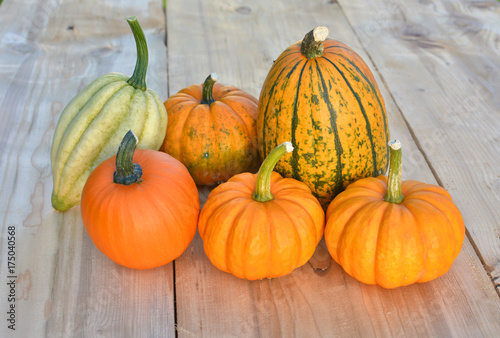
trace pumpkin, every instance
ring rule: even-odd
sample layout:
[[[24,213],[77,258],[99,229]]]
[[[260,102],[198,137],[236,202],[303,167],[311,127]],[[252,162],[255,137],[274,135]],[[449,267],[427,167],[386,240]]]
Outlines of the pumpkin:
[[[350,183],[358,179],[383,174],[387,170],[389,133],[384,103],[376,82],[368,67],[358,54],[343,43],[327,38],[328,31],[327,27],[318,27],[306,34],[303,40],[288,47],[273,64],[262,87],[258,106],[257,129],[260,155],[264,158],[277,144],[290,139],[294,147],[293,154],[276,165],[276,171],[286,177],[291,177],[306,183],[325,208],[332,199]]]
[[[86,180],[92,170],[100,163],[115,154],[123,135],[130,129],[141,138],[138,147],[158,150],[162,144],[167,124],[167,114],[162,101],[154,91],[147,89],[145,79],[148,62],[148,54],[146,40],[143,32],[135,16],[126,18],[134,35],[137,47],[137,61],[134,72],[131,77],[118,73],[111,73],[101,76],[90,84],[71,100],[62,112],[57,124],[53,138],[51,153],[51,160],[53,181],[52,206],[59,211],[64,211],[80,203],[82,190]]]
[[[335,261],[340,264],[349,275],[366,284],[377,284],[385,288],[391,288],[429,281],[441,276],[449,270],[460,251],[464,240],[465,228],[461,214],[447,191],[441,187],[412,180],[402,181],[401,143],[397,140],[390,142],[391,155],[389,175],[362,179],[351,184],[331,202],[327,210],[327,219],[325,231],[325,240],[328,250]]]
[[[212,73],[206,79],[202,85],[191,85],[168,98],[164,103],[169,118],[169,122],[162,150],[179,160],[186,166],[196,183],[200,185],[211,185],[223,182],[236,174],[247,171],[256,172],[260,164],[257,145],[256,127],[257,99],[251,95],[233,86],[224,86],[218,83],[216,74]]]
[[[138,141],[134,133],[130,130],[125,136],[119,148],[117,155],[103,162],[90,174],[82,192],[81,211],[83,222],[89,236],[100,251],[116,263],[132,269],[145,269],[157,267],[169,263],[183,253],[195,235],[200,206],[197,188],[184,165],[169,155],[162,152],[149,149],[135,149]]]
[[[289,273],[309,260],[323,235],[325,215],[323,209],[306,184],[290,178],[283,178],[273,170],[276,163],[285,153],[290,152],[293,148],[289,142],[285,142],[268,155],[262,164],[258,174],[248,173],[237,174],[211,191],[201,212],[198,226],[206,255],[214,266],[237,277],[252,280],[279,277]]]

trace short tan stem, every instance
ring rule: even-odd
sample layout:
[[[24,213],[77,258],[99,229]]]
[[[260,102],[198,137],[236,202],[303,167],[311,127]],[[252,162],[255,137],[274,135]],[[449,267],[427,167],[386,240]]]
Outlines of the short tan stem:
[[[301,46],[301,53],[310,60],[317,57],[321,57],[323,55],[324,47],[323,43],[326,39],[328,35],[328,30],[325,26],[317,27],[306,34],[302,41]]]

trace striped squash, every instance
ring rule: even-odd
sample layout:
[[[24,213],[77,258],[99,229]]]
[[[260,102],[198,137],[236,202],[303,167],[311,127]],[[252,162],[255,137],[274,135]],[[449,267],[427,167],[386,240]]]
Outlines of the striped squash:
[[[69,102],[61,114],[54,132],[51,151],[51,163],[53,182],[53,188],[51,200],[53,208],[58,211],[65,211],[80,203],[83,188],[90,173],[102,162],[115,154],[124,135],[131,129],[141,139],[137,148],[158,150],[163,142],[168,120],[167,112],[158,94],[146,86],[146,77],[148,62],[148,52],[146,39],[136,17],[126,18],[136,39],[137,59],[135,70],[131,77],[115,72],[106,74],[93,81]]]
[[[294,148],[293,154],[279,162],[275,169],[283,176],[297,179],[306,183],[324,207],[351,182],[361,178],[383,174],[387,170],[389,151],[387,144],[389,140],[389,131],[383,99],[373,76],[368,67],[358,54],[343,43],[327,38],[328,31],[327,27],[318,27],[306,34],[303,40],[288,47],[273,64],[264,83],[259,100],[257,124],[260,157],[265,158],[276,146],[290,139]]]

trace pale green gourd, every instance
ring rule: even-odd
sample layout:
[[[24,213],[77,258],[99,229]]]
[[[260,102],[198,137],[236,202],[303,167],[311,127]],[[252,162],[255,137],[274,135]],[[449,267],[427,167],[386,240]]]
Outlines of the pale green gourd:
[[[51,158],[53,181],[52,206],[59,211],[64,211],[80,203],[82,190],[88,176],[97,165],[115,154],[124,135],[131,129],[140,139],[138,148],[158,150],[163,142],[167,125],[167,113],[162,101],[156,93],[146,87],[145,79],[148,65],[148,52],[144,34],[135,16],[126,18],[133,32],[137,47],[137,61],[134,72],[131,77],[118,73],[110,73],[102,76],[90,84],[86,88],[70,101],[61,114],[54,135],[51,152]]]

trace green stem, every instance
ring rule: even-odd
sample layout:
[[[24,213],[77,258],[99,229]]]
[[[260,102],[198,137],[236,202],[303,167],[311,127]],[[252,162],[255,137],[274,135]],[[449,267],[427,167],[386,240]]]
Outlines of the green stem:
[[[218,77],[216,73],[211,73],[206,79],[203,84],[202,88],[202,99],[201,103],[210,105],[211,103],[215,101],[213,97],[213,88],[215,83],[218,79]]]
[[[142,170],[139,164],[133,162],[133,157],[136,146],[138,143],[138,139],[134,133],[130,129],[124,137],[119,147],[116,158],[116,170],[113,176],[113,182],[118,184],[129,185],[135,183],[142,182]]]
[[[148,65],[148,49],[146,39],[144,33],[135,16],[126,18],[133,33],[135,39],[137,51],[137,59],[133,75],[126,81],[135,88],[145,91],[147,89],[146,82],[146,76]]]
[[[400,204],[404,200],[404,196],[402,193],[402,156],[401,143],[397,140],[393,140],[388,143],[390,150],[390,161],[387,186],[387,192],[384,198],[385,201],[396,204]]]
[[[306,34],[301,44],[301,53],[310,60],[314,58],[323,56],[324,47],[323,42],[327,38],[328,34],[328,30],[325,26],[317,27]]]
[[[257,175],[256,186],[255,191],[253,194],[253,199],[259,202],[266,202],[274,199],[274,197],[271,192],[271,185],[270,183],[273,170],[280,158],[287,153],[293,151],[293,145],[289,142],[284,142],[272,150],[263,162],[261,166]]]

